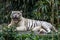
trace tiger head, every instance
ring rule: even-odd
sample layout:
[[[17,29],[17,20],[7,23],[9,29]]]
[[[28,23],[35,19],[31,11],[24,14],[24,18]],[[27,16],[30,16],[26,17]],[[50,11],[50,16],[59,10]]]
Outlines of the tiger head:
[[[22,11],[12,11],[11,18],[13,21],[18,22],[20,20],[21,20],[22,15]]]

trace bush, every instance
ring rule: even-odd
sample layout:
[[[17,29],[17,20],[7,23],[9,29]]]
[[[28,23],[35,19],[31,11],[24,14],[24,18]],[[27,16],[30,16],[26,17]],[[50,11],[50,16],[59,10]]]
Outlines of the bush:
[[[34,32],[24,34],[22,31],[22,35],[20,32],[14,31],[16,29],[13,27],[9,28],[5,27],[5,29],[4,27],[0,33],[0,40],[55,40],[60,39],[59,36],[60,38],[60,34],[58,33],[54,34],[56,33],[52,34],[37,34],[39,35],[32,33]]]

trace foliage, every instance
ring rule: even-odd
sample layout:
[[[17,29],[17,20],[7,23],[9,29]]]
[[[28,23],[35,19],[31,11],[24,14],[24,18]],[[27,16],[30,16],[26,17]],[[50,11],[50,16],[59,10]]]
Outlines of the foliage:
[[[60,13],[59,9],[60,11],[60,0],[0,0],[0,23],[9,23],[11,19],[10,18],[11,11],[16,10],[22,10],[23,12],[23,16],[27,18],[35,19],[39,20],[43,20],[53,23],[51,22],[55,23],[58,22],[59,24],[59,18],[58,17],[60,16],[59,12]]]
[[[60,19],[59,20],[60,16],[60,0],[0,0],[0,24],[5,23],[10,23],[10,19],[11,21],[10,17],[11,11],[16,10],[20,10],[18,11],[22,10],[23,11],[23,15],[24,17],[38,20],[42,20],[50,22],[54,24],[54,23],[59,25],[57,26],[60,27],[59,21]],[[13,31],[16,29],[14,27],[10,28],[6,28],[8,27],[4,28],[0,31],[0,40],[60,40],[60,33],[57,33],[57,35],[50,34],[44,35],[35,35],[33,32],[25,34],[18,33],[17,31]],[[59,27],[59,29],[60,29],[60,28]],[[54,32],[54,34],[55,34],[55,33]]]
[[[16,27],[12,27],[10,28],[5,27],[1,30],[3,31],[0,31],[0,40],[55,40],[59,39],[60,40],[59,36],[60,38],[60,33],[47,34],[35,34],[34,32],[26,33],[21,32],[23,33],[15,31],[14,32],[15,28]]]

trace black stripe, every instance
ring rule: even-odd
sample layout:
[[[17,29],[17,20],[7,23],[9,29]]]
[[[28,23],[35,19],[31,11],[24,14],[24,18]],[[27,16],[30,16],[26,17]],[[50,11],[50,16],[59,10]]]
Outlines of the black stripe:
[[[35,24],[36,24],[34,21],[34,26],[35,28]]]
[[[37,23],[37,21],[35,21],[36,23],[35,22],[36,26],[38,26]]]
[[[31,20],[32,22],[31,29],[33,26],[33,20]]]

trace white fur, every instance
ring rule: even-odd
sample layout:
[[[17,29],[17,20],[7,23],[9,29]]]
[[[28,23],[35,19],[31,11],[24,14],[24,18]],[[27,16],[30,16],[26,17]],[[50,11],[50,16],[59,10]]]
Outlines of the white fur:
[[[22,12],[19,11],[12,11],[12,15],[11,15],[13,17],[14,14],[13,13],[20,13],[20,15],[17,14],[15,14],[18,15],[20,17],[20,21],[17,20],[17,21],[15,21],[12,18],[11,23],[8,25],[8,27],[16,24],[15,23],[18,23],[16,25],[18,24],[18,26],[16,27],[16,30],[18,30],[18,31],[27,31],[27,28],[29,28],[29,30],[32,29],[32,31],[37,31],[39,30],[48,33],[51,32],[51,28],[53,28],[57,32],[57,30],[55,28],[52,24],[44,21],[37,21],[37,20],[27,19],[27,18],[24,18],[22,17]],[[32,24],[35,24],[35,25],[32,25]],[[45,29],[47,29],[45,30]],[[26,22],[26,23],[25,23]],[[32,25],[32,26],[31,26]],[[47,30],[47,31],[46,31]]]

